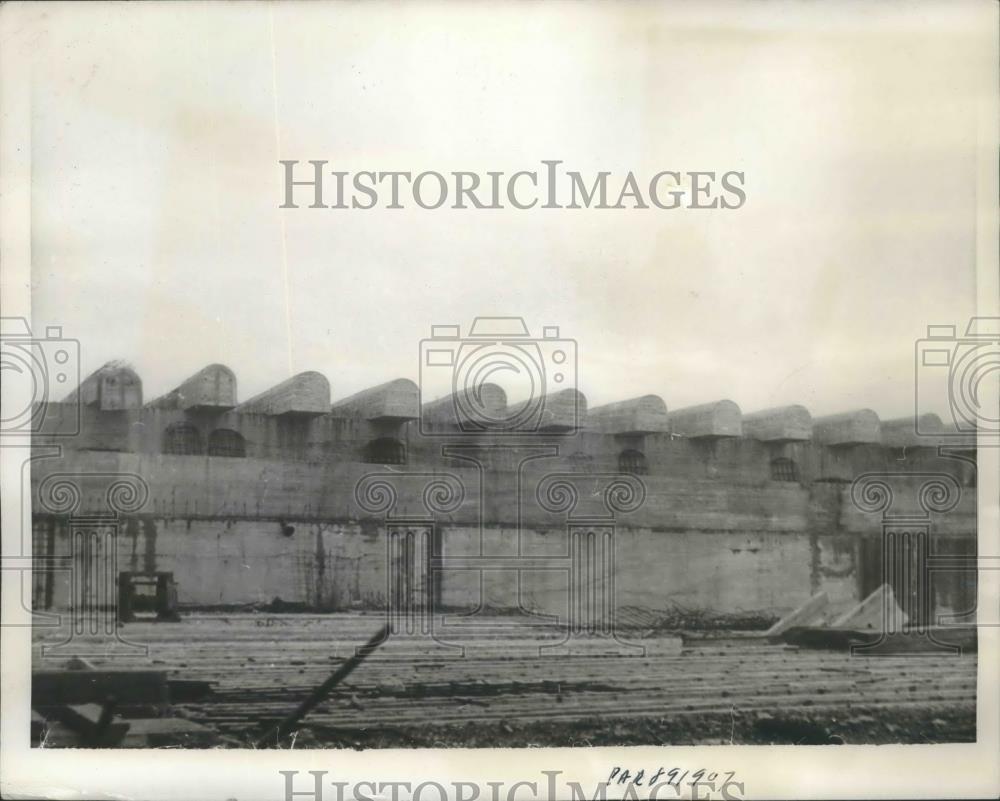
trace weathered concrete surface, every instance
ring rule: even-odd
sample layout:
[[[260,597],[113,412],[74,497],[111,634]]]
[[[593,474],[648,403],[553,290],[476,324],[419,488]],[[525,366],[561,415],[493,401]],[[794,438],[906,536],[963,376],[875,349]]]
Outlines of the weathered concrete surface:
[[[142,406],[142,383],[137,373],[124,363],[119,361],[113,361],[107,363],[83,380],[80,385],[67,396],[63,402],[69,404],[80,404],[95,407],[103,412],[136,409]]]
[[[454,393],[435,400],[424,402],[421,409],[421,418],[426,423],[457,428],[464,430],[488,430],[505,421],[507,416],[507,399],[505,391],[498,385],[485,382],[474,389],[462,389]]]
[[[813,437],[817,442],[834,446],[852,445],[869,443],[876,444],[882,443],[879,416],[869,408],[854,411],[815,418],[813,422]]]
[[[582,426],[587,415],[587,399],[582,393],[575,389],[570,388],[545,395],[539,398],[529,399],[508,406],[507,415],[512,421],[512,429],[528,432],[542,431],[563,432],[572,431]]]
[[[361,608],[376,609],[385,607],[387,551],[385,531],[356,525],[290,523],[280,519],[242,520],[211,519],[193,520],[145,518],[126,521],[117,537],[116,567],[118,571],[172,571],[178,583],[178,602],[183,606],[266,604],[278,599],[320,610]],[[47,595],[51,608],[67,608],[72,576],[65,572],[38,577],[35,588],[40,601]],[[68,528],[57,522],[50,533],[40,522],[34,532],[41,541],[50,540],[54,556],[72,556]]]
[[[669,432],[670,428],[666,405],[662,398],[656,395],[647,395],[591,408],[587,413],[587,426],[597,430],[617,435],[640,435]]]
[[[664,610],[676,603],[689,608],[728,612],[755,610],[782,613],[819,586],[842,608],[857,598],[853,545],[830,536],[817,543],[802,535],[767,532],[680,531],[662,532],[645,529],[626,529],[615,532],[613,581],[601,574],[602,563],[591,566],[596,586],[612,590],[616,607],[631,606]],[[520,540],[515,531],[490,528],[480,537],[480,531],[462,527],[443,531],[444,552],[462,567],[443,567],[442,602],[446,607],[509,609],[520,608],[568,619],[567,598],[571,571],[575,569],[570,556],[569,536],[565,530],[522,530]],[[518,569],[517,552],[534,565],[533,569]],[[600,561],[611,554],[599,553]]]
[[[808,410],[802,405],[791,405],[745,414],[742,419],[743,436],[766,442],[806,441],[812,438],[812,419]]]
[[[122,515],[118,570],[155,570],[175,573],[181,604],[268,602],[276,597],[322,608],[377,608],[385,598],[387,548],[384,525],[392,518],[435,518],[448,560],[481,554],[487,562],[443,563],[442,594],[456,606],[479,602],[511,608],[519,603],[518,593],[543,609],[557,606],[566,586],[567,528],[580,515],[589,520],[608,512],[606,491],[613,483],[597,459],[582,473],[573,453],[524,462],[501,460],[483,473],[472,464],[386,470],[353,461],[316,462],[120,453],[105,451],[70,451],[60,458],[35,460],[32,473],[35,544],[38,553],[68,554],[68,514],[108,514],[109,479],[132,475],[146,486],[143,505]],[[615,513],[615,574],[621,603],[660,609],[674,602],[723,610],[789,610],[820,590],[845,607],[869,591],[858,559],[865,541],[881,536],[882,515],[858,508],[848,486],[820,482],[804,485],[755,479],[740,482],[644,475],[642,501]],[[976,525],[975,490],[961,486],[961,496],[947,513],[931,513],[929,522],[936,537],[974,543]],[[54,481],[60,473],[71,476],[79,499],[72,511],[53,503]],[[895,497],[900,512],[919,510],[920,478],[900,484]],[[38,577],[39,606],[60,606],[60,577]],[[944,599],[940,607],[961,612],[967,588],[941,583],[934,591]],[[555,507],[544,490],[557,480],[572,484],[575,500]],[[391,484],[394,501],[388,506],[371,505],[378,495],[363,491],[373,479]],[[767,455],[765,445],[742,439],[736,453]],[[953,470],[964,463],[948,459],[915,464]],[[551,558],[547,564],[518,565],[516,556]],[[740,458],[728,468],[739,476]],[[855,472],[866,465],[848,461]],[[794,448],[816,448],[804,442]]]
[[[225,411],[237,406],[237,384],[236,377],[232,370],[221,364],[213,364],[204,367],[169,393],[151,401],[147,405],[153,408],[174,409],[201,411]]]
[[[692,438],[729,437],[739,437],[742,433],[742,416],[739,406],[731,400],[721,400],[715,402],[674,410],[667,413],[672,433]]]
[[[237,407],[237,411],[243,413],[255,413],[273,416],[288,415],[316,415],[327,414],[330,409],[330,386],[324,375],[314,371],[300,373],[244,402]]]
[[[437,433],[449,435],[449,442],[472,450],[486,466],[511,460],[501,454],[509,445],[509,436],[478,431],[457,435],[455,425],[387,419],[373,421],[327,414],[306,417],[240,413],[235,410],[215,415],[187,414],[183,411],[151,408],[105,413],[91,406],[51,403],[46,405],[45,427],[34,439],[36,446],[58,445],[66,452],[118,451],[153,455],[160,452],[166,427],[181,423],[196,427],[205,442],[216,428],[237,431],[246,441],[246,458],[321,464],[364,462],[367,444],[378,437],[390,436],[403,442],[409,455],[408,464],[418,471],[450,464],[442,455],[442,440]],[[846,447],[815,442],[764,442],[748,437],[689,438],[660,433],[629,437],[589,429],[572,432],[534,432],[531,442],[554,452],[571,470],[618,472],[618,456],[624,447],[639,449],[645,456],[651,478],[706,479],[734,486],[758,486],[771,480],[770,462],[779,457],[794,460],[802,483],[835,482],[850,483],[861,474],[874,471],[942,472],[955,476],[962,486],[972,486],[975,481],[974,449],[958,459],[924,448],[901,451],[873,444]],[[439,417],[454,416],[452,401],[443,399]],[[503,420],[506,407],[499,407],[493,413]],[[425,424],[433,429],[431,437],[420,432]]]
[[[268,603],[275,598],[317,609],[383,609],[393,581],[400,578],[400,560],[420,561],[403,582],[419,591],[433,587],[442,602],[468,611],[480,606],[566,613],[569,570],[584,570],[584,586],[601,587],[612,577],[615,603],[649,609],[686,606],[729,612],[784,612],[823,591],[838,613],[869,593],[879,572],[882,514],[861,509],[849,489],[858,476],[909,473],[946,475],[962,493],[953,509],[928,515],[936,547],[962,557],[975,553],[975,452],[953,458],[930,449],[885,447],[873,412],[817,421],[818,438],[804,440],[802,407],[752,415],[743,437],[738,406],[727,401],[666,414],[661,400],[650,395],[595,410],[585,430],[572,429],[567,409],[579,413],[586,400],[574,390],[554,396],[549,423],[520,443],[506,431],[461,430],[453,396],[424,406],[422,421],[412,420],[414,384],[394,381],[330,406],[326,380],[307,373],[229,411],[182,407],[196,392],[162,405],[102,411],[100,403],[52,404],[36,446],[61,445],[60,458],[38,458],[32,464],[34,543],[38,554],[68,555],[70,516],[108,513],[109,478],[132,474],[146,486],[141,506],[121,512],[117,569],[174,572],[182,605]],[[228,457],[163,454],[164,431],[187,425],[206,443],[228,431],[246,446]],[[487,385],[459,405],[501,428],[511,417],[502,388]],[[935,609],[961,613],[973,589],[967,581],[943,581],[934,588]],[[38,575],[35,598],[40,608],[58,608],[67,601],[65,576]],[[78,498],[72,509],[55,505],[50,477],[58,472],[73,477]],[[371,444],[387,437],[399,445],[406,464],[373,465]],[[903,482],[895,496],[900,511],[919,511],[920,488]],[[608,488],[625,480],[635,504],[614,507]],[[623,450],[636,451],[646,474],[623,476]],[[793,481],[770,469],[775,459],[791,461]],[[614,525],[614,552],[605,549],[604,528]],[[578,559],[581,536],[595,553]],[[412,531],[401,532],[392,522],[409,518]],[[613,571],[604,573],[604,555],[613,556]],[[667,418],[676,433],[655,429]],[[414,549],[399,544],[413,535]],[[98,383],[87,390],[100,400]]]
[[[400,421],[414,419],[419,415],[419,391],[417,385],[408,379],[397,379],[381,385],[367,389],[333,403],[331,411],[335,416],[356,417],[367,420],[382,420],[387,419]]]

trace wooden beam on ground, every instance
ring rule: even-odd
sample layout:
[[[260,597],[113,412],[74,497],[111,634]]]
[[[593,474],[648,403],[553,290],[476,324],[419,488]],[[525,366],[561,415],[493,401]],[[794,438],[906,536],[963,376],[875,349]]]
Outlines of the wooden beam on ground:
[[[387,639],[390,632],[390,624],[385,624],[365,645],[360,648],[318,687],[289,715],[274,728],[256,741],[256,747],[264,747],[273,742],[277,742],[294,728],[300,720],[327,697],[332,689],[344,679],[380,645]]]
[[[52,671],[37,671],[32,673],[32,705],[36,707],[50,707],[74,704],[103,703],[112,695],[120,705],[141,704],[151,704],[166,705],[169,701],[166,672],[158,670],[56,670]]]

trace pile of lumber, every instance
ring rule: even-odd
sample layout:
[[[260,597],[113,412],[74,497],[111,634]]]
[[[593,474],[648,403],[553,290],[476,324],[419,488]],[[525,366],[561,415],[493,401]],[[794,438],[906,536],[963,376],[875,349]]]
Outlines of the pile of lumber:
[[[31,731],[33,744],[39,747],[134,747],[138,748],[171,745],[206,747],[218,744],[220,740],[213,729],[197,722],[173,716],[172,701],[201,699],[212,691],[209,683],[167,679],[167,671],[136,669],[99,669],[85,659],[73,658],[59,669],[37,670],[32,673],[32,704]]]

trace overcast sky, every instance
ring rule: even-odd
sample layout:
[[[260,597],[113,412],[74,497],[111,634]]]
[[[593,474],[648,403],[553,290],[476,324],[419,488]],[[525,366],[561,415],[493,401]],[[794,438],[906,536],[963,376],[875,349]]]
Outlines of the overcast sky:
[[[727,397],[747,410],[800,402],[817,414],[870,406],[886,418],[913,410],[913,346],[928,324],[964,323],[974,311],[977,105],[994,90],[990,29],[970,29],[962,13],[898,3],[896,20],[841,4],[746,4],[709,19],[707,11],[638,4],[542,5],[298,4],[146,4],[98,6],[48,5],[32,46],[32,296],[35,327],[57,324],[81,342],[85,372],[118,357],[136,366],[150,400],[212,361],[234,368],[243,399],[303,369],[323,371],[336,398],[396,377],[418,377],[418,345],[435,324],[469,324],[476,315],[522,315],[534,333],[551,324],[579,343],[580,387],[594,404],[647,393],[660,393],[671,408]],[[553,157],[582,172],[744,171],[748,201],[740,210],[282,210],[279,159],[326,159],[338,170],[532,170]]]

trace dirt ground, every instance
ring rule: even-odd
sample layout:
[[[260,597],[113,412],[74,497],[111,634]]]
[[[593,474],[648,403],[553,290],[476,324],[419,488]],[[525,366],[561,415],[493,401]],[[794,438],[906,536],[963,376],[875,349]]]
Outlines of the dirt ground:
[[[305,725],[285,741],[284,748],[366,748],[497,747],[570,747],[646,745],[759,745],[914,744],[976,742],[976,719],[973,711],[949,709],[892,710],[858,707],[835,714],[758,714],[735,711],[728,715],[704,715],[670,718],[606,718],[595,721],[575,721],[569,724],[508,722],[400,729],[384,727],[348,730],[313,724]]]

